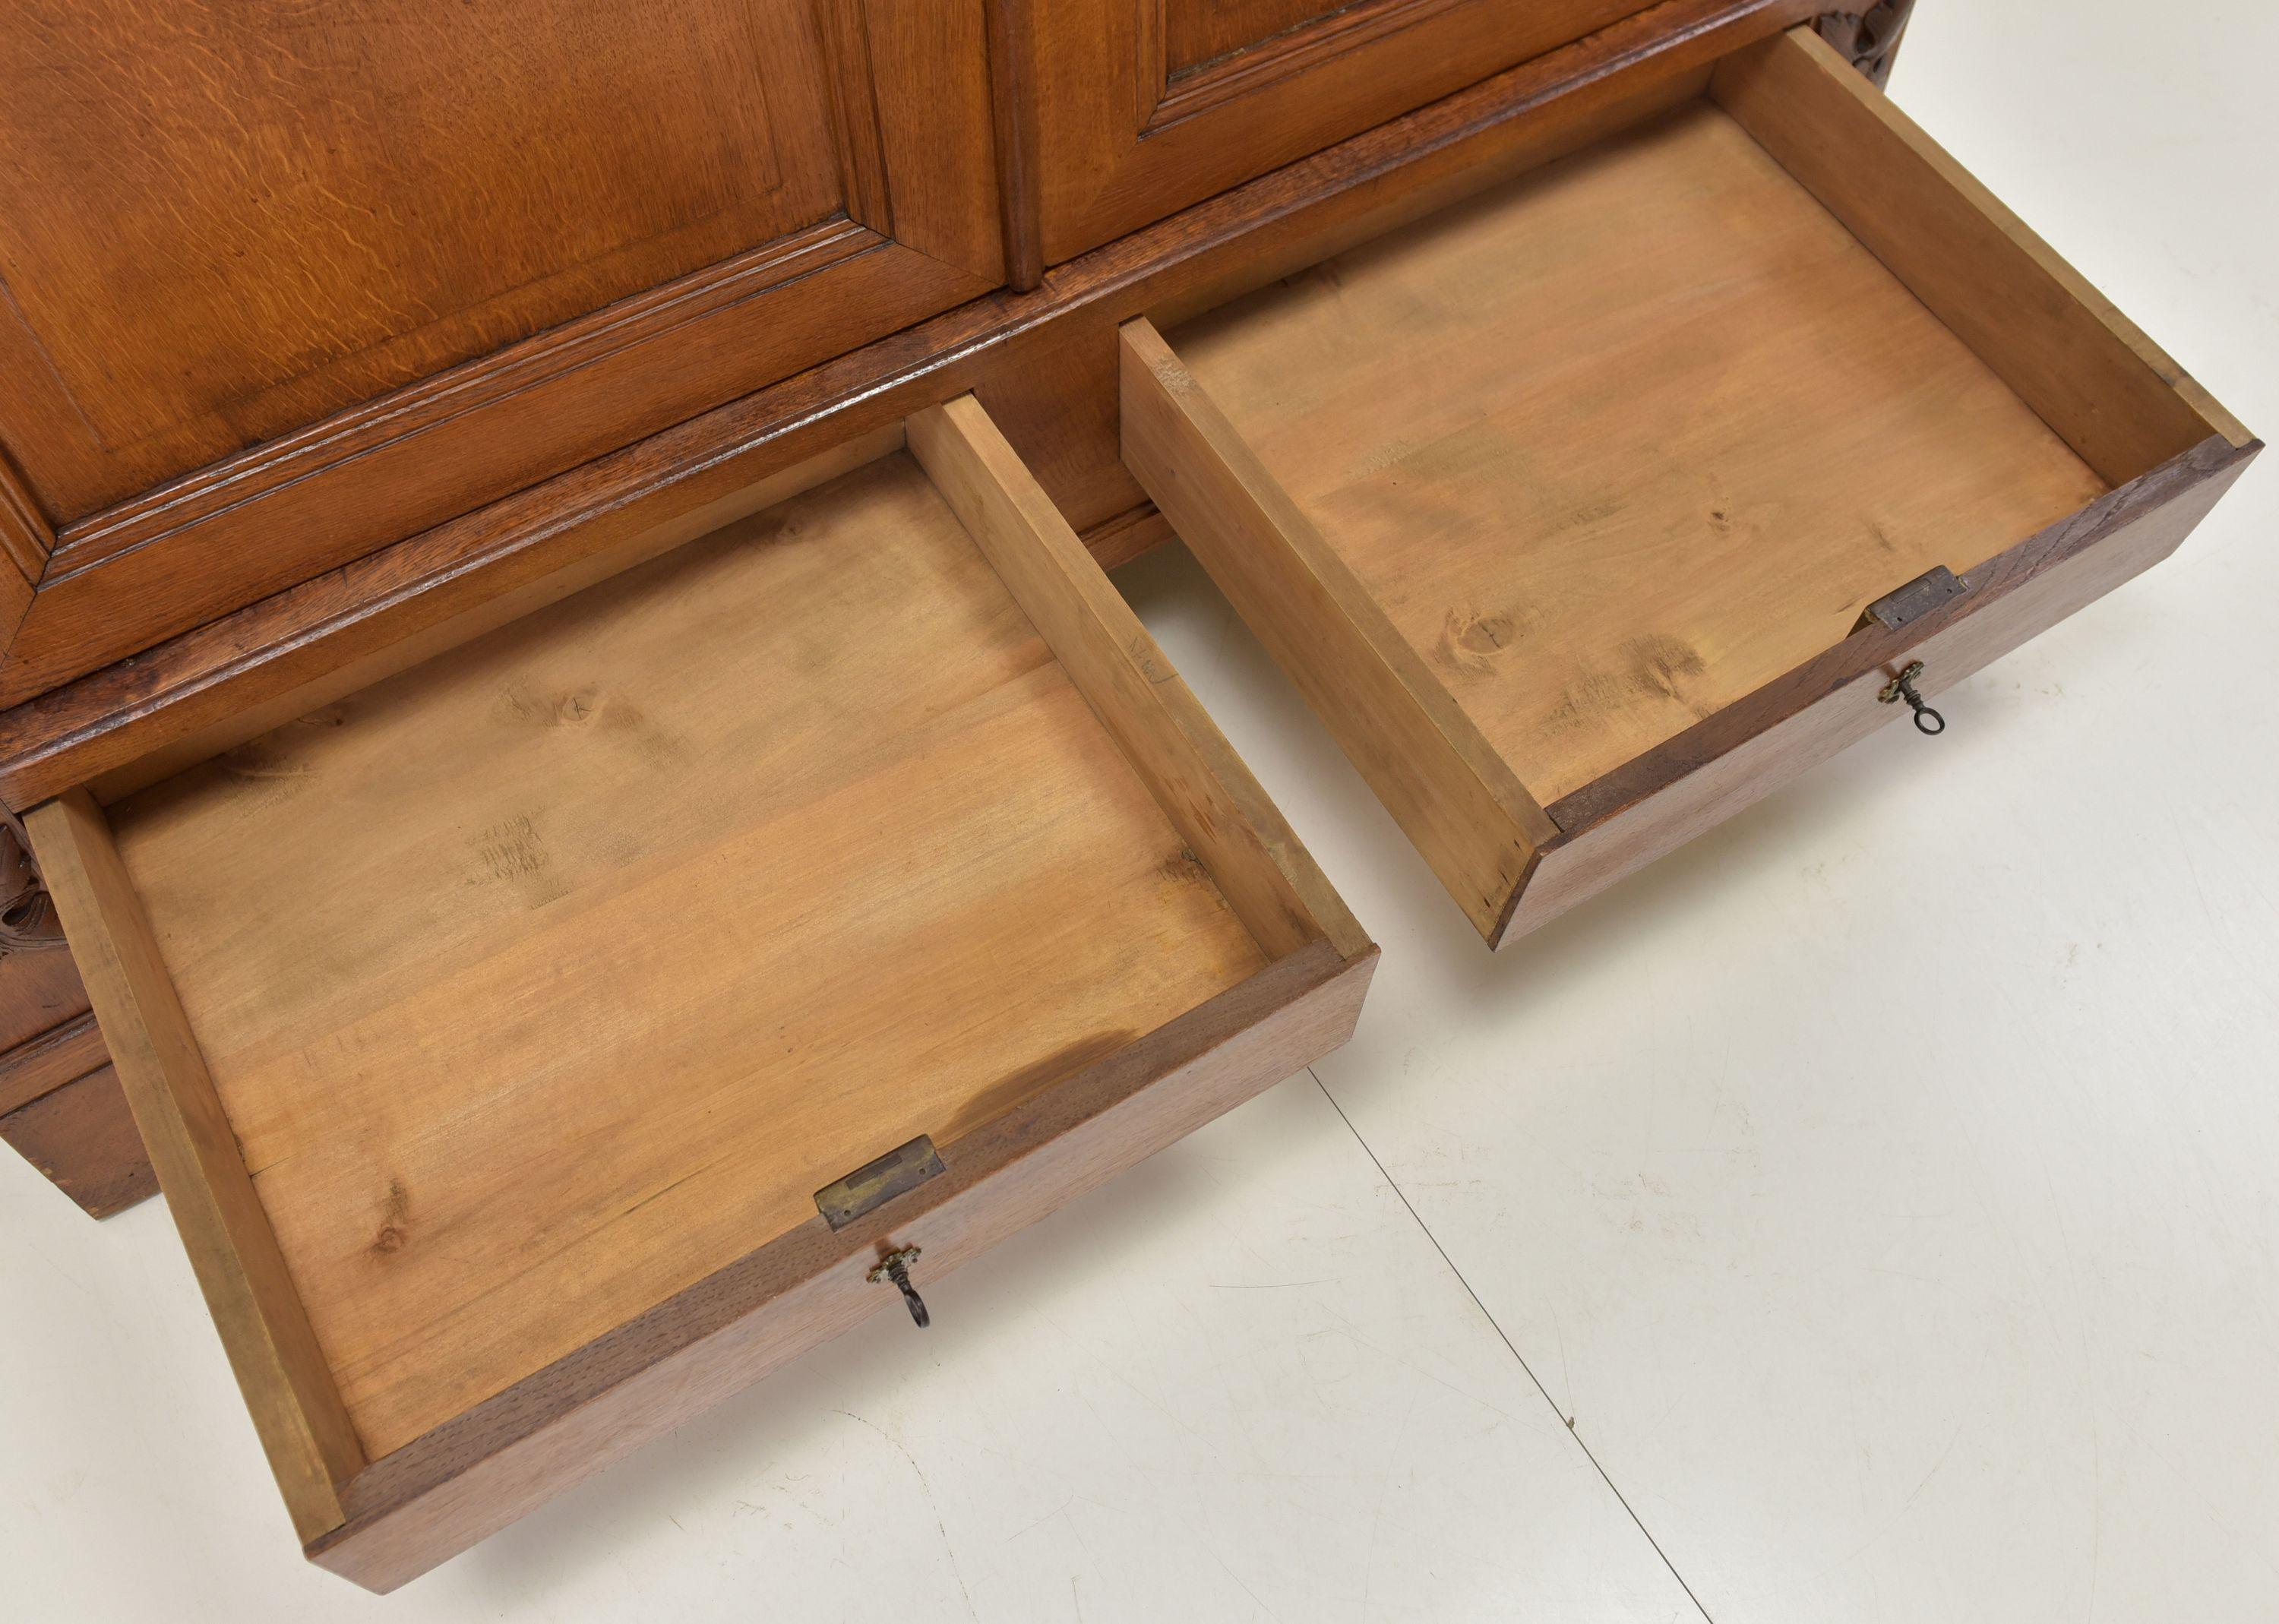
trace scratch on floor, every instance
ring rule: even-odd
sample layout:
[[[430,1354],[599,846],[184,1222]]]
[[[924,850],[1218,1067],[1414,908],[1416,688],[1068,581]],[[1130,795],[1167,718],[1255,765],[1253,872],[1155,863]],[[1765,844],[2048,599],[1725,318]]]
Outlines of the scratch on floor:
[[[912,1452],[897,1439],[876,1424],[851,1412],[840,1409],[839,1413],[870,1429],[896,1449],[910,1465],[934,1513],[946,1555],[957,1582],[970,1618],[978,1624],[978,1617],[955,1556],[954,1548],[929,1480]]]

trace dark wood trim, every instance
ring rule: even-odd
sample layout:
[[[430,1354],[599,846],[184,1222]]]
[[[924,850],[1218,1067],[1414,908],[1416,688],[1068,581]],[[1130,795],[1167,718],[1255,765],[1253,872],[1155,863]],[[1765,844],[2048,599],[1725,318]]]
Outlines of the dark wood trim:
[[[1147,554],[1161,544],[1178,540],[1177,532],[1152,502],[1144,502],[1082,532],[1082,540],[1103,570],[1111,570]]]
[[[730,306],[825,270],[881,245],[883,234],[841,217],[825,222],[409,386],[367,407],[352,410],[165,484],[65,526],[55,550],[53,574],[62,578],[245,502],[262,489],[304,476],[326,463],[369,453],[388,442],[444,425],[570,372],[600,362]]]
[[[1322,941],[1275,962],[1239,985],[940,1149],[947,1170],[834,1232],[820,1215],[353,1475],[343,1489],[344,1524],[307,1544],[311,1560],[377,1590],[388,1590],[464,1549],[641,1444],[897,1299],[864,1275],[886,1250],[916,1245],[924,1254],[914,1274],[928,1286],[982,1250],[1194,1130],[1346,1040],[1377,961],[1375,948],[1349,960]]]
[[[131,1115],[119,1080],[107,1063],[0,1116],[0,1138],[92,1217],[102,1219],[137,1204],[157,1191],[156,1175]]]
[[[623,445],[628,431],[665,425],[841,349],[850,338],[890,331],[987,290],[989,281],[840,219],[647,293],[177,481],[66,531],[0,668],[0,701],[12,702],[372,550],[378,545]],[[864,312],[867,332],[847,332],[848,310]],[[292,547],[263,546],[263,535],[293,535]],[[500,445],[527,447],[520,459],[502,458]]]
[[[1038,134],[1033,39],[1025,9],[1003,0],[986,0],[993,122],[1001,193],[1005,280],[1015,291],[1026,292],[1036,288],[1043,279],[1042,202],[1037,165]]]
[[[876,95],[864,0],[813,0],[818,37],[825,57],[826,84],[848,215],[856,222],[890,239],[896,234]]]
[[[2241,448],[2217,435],[2207,440],[2002,553],[1961,578],[1966,591],[1894,632],[1870,624],[1822,655],[1595,781],[1554,802],[1546,809],[1562,832],[1546,846],[1546,854],[1793,716],[1870,671],[1898,669],[1912,651],[1949,627],[1982,611],[2049,570],[2098,545],[2198,486],[2232,476],[2261,448],[2259,441]]]
[[[1580,145],[1700,87],[1716,58],[1786,27],[1801,9],[1791,0],[1670,0],[1664,4],[1219,196],[1058,269],[1037,290],[972,302],[234,612],[0,714],[0,801],[20,808],[115,770],[165,745],[418,634],[462,612],[826,449],[974,388],[1017,448],[1024,450],[1019,381],[1034,357],[1074,342],[1113,380],[1118,323],[1142,313],[1167,320],[1221,301]]]
[[[51,1092],[110,1063],[110,1054],[91,1011],[69,1020],[0,1056],[0,1115],[11,1113]]]
[[[905,247],[967,272],[993,288],[1005,280],[1005,256],[985,0],[815,0],[851,217]]]
[[[1237,98],[1262,84],[1303,71],[1311,64],[1360,49],[1400,29],[1422,24],[1469,0],[1368,0],[1329,12],[1312,23],[1216,61],[1170,73],[1166,82],[1147,86],[1141,134],[1149,134]],[[1140,54],[1143,66],[1162,62],[1162,47],[1142,33]],[[1155,19],[1159,33],[1163,0],[1147,0],[1141,15]]]
[[[9,456],[0,452],[0,548],[27,584],[37,583],[57,543],[52,525]]]
[[[987,292],[1002,281],[1003,248],[982,0],[810,0],[822,59],[824,119],[839,160],[844,211],[230,456],[64,525],[12,641],[0,658],[0,706],[16,701],[834,356]],[[0,548],[19,543],[0,474]]]
[[[57,951],[65,946],[62,931],[24,831],[14,816],[0,812],[0,959],[11,954]]]
[[[1886,85],[1913,11],[1915,0],[1877,0],[1858,11],[1842,10],[1825,12],[1816,21],[1817,31],[1879,89]]]

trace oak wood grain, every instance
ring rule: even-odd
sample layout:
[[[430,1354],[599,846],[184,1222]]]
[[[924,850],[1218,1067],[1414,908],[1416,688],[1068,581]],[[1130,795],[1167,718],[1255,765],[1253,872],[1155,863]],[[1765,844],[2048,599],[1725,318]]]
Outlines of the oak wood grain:
[[[1806,8],[1792,0],[1673,0],[1216,198],[1060,271],[1032,293],[968,304],[271,597],[0,715],[0,798],[19,808],[123,767],[157,747],[226,726],[226,717],[444,624],[484,601],[856,436],[890,429],[909,413],[973,388],[1071,519],[1082,527],[1126,509],[1143,494],[1120,471],[1113,407],[1116,323],[1137,313],[1224,298],[1557,153],[1695,88],[1716,57],[1777,27]],[[1071,410],[1036,364],[1047,353],[1078,353],[1088,344],[1100,363],[1087,372],[1107,408]],[[1104,480],[1113,493],[1105,507],[1085,510]]]
[[[841,352],[851,343],[984,292],[982,280],[843,221],[576,323],[408,387],[380,410],[323,422],[67,534],[0,664],[0,703],[9,703],[431,525],[624,444],[627,439]]]
[[[1555,826],[1405,641],[1369,591],[1301,513],[1144,318],[1124,327],[1124,427],[1126,462],[1255,633],[1304,693],[1362,774],[1484,934],[1492,930]]]
[[[1247,0],[1240,8],[1176,0],[1019,0],[1032,44],[1044,259],[1055,264],[1233,185],[1645,9],[1644,0],[1542,0],[1522,7],[1491,0],[1372,0],[1362,5],[1293,4],[1281,0]],[[1197,88],[1198,70],[1211,81],[1209,96],[1170,96],[1175,88]]]
[[[55,546],[54,530],[11,458],[0,452],[0,550],[13,565],[21,585],[0,578],[0,625],[12,631],[28,599],[22,590],[37,582]]]
[[[50,513],[73,520],[168,479],[611,303],[827,219],[841,203],[819,42],[803,6],[725,0],[637,1],[602,14],[556,0],[477,0],[434,13],[348,3],[313,20],[288,0],[208,9],[127,0],[24,0],[0,20],[0,48],[12,65],[0,127],[12,301],[0,344],[45,364],[4,382],[11,446]]]
[[[971,395],[913,416],[908,429],[912,450],[1148,789],[1206,868],[1234,912],[1270,959],[1325,938],[1346,958],[1368,951],[1369,939],[1221,732]]]
[[[365,4],[333,6],[318,27],[274,0],[222,12],[99,0],[61,26],[43,0],[0,26],[27,89],[0,111],[0,149],[42,202],[15,214],[16,301],[1,310],[0,429],[55,537],[53,567],[0,671],[0,704],[121,655],[986,291],[1003,272],[981,0],[705,0],[667,9],[648,0],[598,13],[556,0],[483,0],[400,21]]]
[[[297,1533],[305,1542],[337,1525],[342,1517],[336,1488],[366,1459],[241,1153],[235,1134],[102,811],[81,792],[34,808],[25,823],[70,940],[142,1139],[167,1191],[172,1213]]]

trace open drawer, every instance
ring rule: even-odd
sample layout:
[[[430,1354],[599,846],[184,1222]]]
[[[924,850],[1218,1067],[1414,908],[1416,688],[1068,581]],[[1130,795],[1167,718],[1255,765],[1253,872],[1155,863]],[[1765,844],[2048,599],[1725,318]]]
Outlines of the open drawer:
[[[1800,27],[1702,69],[1678,105],[1546,167],[1161,333],[1143,320],[1123,330],[1124,460],[1310,702],[1492,946],[1533,927],[1698,832],[2060,619],[2173,549],[2258,448],[2242,428],[1815,36]]]
[[[26,820],[133,1107],[299,1533],[312,1559],[378,1590],[419,1574],[632,1447],[871,1313],[901,1304],[890,1260],[917,1286],[1343,1042],[1354,1024],[1377,951],[971,396],[792,479],[810,488],[105,807],[78,790]]]

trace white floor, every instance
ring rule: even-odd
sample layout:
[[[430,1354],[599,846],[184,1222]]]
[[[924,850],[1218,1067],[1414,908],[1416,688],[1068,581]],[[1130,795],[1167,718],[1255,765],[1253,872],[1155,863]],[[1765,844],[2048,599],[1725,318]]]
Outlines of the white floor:
[[[381,1602],[301,1564],[161,1203],[96,1227],[13,1162],[0,1166],[0,1621],[295,1619],[1290,1620],[2241,1621],[2279,1618],[2279,464],[2254,468],[2182,555],[1953,693],[1936,744],[1898,727],[1564,921],[1492,959],[1278,676],[1184,555],[1143,561],[1121,583],[1385,949],[1357,1042],[934,1290],[928,1334],[888,1314],[393,1598]],[[2279,426],[2275,20],[2251,5],[1924,1],[1893,95],[2253,425]]]

